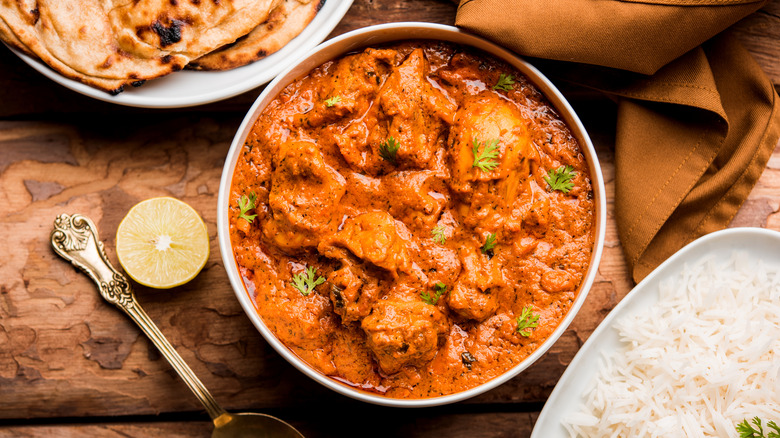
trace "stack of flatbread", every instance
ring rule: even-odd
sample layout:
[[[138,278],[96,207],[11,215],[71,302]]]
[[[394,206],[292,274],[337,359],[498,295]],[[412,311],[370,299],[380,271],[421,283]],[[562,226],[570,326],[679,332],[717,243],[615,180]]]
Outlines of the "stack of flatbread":
[[[326,0],[0,0],[0,38],[11,46],[38,58],[63,75],[114,94],[121,92],[127,84],[137,86],[147,80],[166,75],[186,67],[203,70],[225,70],[245,65],[275,52],[300,33],[313,18]]]

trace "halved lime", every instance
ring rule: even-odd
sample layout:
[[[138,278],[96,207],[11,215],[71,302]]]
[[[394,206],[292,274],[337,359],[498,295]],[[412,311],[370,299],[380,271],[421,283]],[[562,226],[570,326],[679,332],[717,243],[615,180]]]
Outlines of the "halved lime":
[[[165,289],[181,285],[193,279],[205,265],[209,255],[209,240],[206,226],[196,211],[186,203],[170,197],[161,197],[145,200],[133,206],[117,228],[116,246],[119,262],[130,277],[140,284],[154,288]]]

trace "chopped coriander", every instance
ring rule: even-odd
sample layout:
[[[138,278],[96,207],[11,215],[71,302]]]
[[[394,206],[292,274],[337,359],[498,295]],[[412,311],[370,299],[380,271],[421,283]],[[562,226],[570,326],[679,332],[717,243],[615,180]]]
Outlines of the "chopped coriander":
[[[252,223],[255,218],[256,218],[257,214],[249,215],[247,213],[248,211],[256,208],[256,194],[253,190],[249,195],[250,196],[244,195],[241,196],[238,202],[240,211],[239,218],[245,219],[247,222]]]
[[[446,237],[445,233],[446,231],[446,227],[442,225],[440,225],[432,229],[433,240],[438,243],[443,244],[446,242]]]
[[[437,282],[434,287],[435,288],[435,292],[432,297],[427,291],[421,294],[421,298],[428,304],[432,305],[436,305],[441,296],[446,292],[447,286],[441,282]]]
[[[484,254],[488,254],[493,250],[496,245],[496,233],[492,233],[487,237],[485,242],[481,248],[481,250]]]
[[[557,190],[567,194],[574,186],[572,179],[576,174],[576,173],[571,166],[565,165],[553,170],[548,171],[548,175],[544,179],[549,185],[551,190]]]
[[[379,151],[381,157],[385,160],[390,162],[394,165],[397,165],[396,156],[397,153],[400,148],[400,144],[392,136],[380,144]]]
[[[755,428],[749,424],[747,419],[744,419],[742,423],[739,423],[736,427],[736,429],[739,434],[740,438],[780,438],[780,427],[773,421],[769,421],[766,426],[774,431],[768,431],[768,434],[764,434],[761,418],[757,417],[753,417],[752,422],[756,426]]]
[[[337,103],[341,101],[341,97],[339,96],[334,96],[324,101],[326,105],[329,108],[335,105]]]
[[[476,138],[474,138],[472,151],[474,156],[474,160],[471,167],[476,167],[485,172],[493,171],[498,165],[498,161],[495,160],[499,155],[498,147],[499,139],[493,139],[482,142],[483,149],[481,153],[479,150],[480,144]]]
[[[306,271],[298,274],[293,277],[293,287],[299,291],[302,295],[307,296],[313,291],[315,287],[325,282],[325,278],[319,276],[315,279],[316,268],[308,266],[305,270]]]
[[[520,316],[516,318],[517,326],[517,331],[521,336],[525,337],[529,337],[531,334],[531,329],[538,326],[538,320],[540,316],[539,314],[533,314],[531,307],[524,307],[522,312]]]
[[[496,84],[492,88],[495,90],[510,91],[515,83],[513,75],[508,75],[501,73],[499,78]]]

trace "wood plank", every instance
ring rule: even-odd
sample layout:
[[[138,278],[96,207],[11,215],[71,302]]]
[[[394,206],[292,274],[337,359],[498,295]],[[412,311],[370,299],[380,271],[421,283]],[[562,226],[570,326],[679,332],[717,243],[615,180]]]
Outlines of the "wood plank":
[[[159,423],[119,423],[97,424],[49,425],[41,426],[33,425],[0,427],[0,438],[56,438],[79,437],[104,438],[116,438],[162,436],[170,438],[178,438],[211,437],[212,424],[208,422],[161,422]]]
[[[776,90],[780,84],[780,1],[772,0],[759,11],[745,18],[733,26],[733,30],[743,44],[751,53],[763,70],[776,86]]]
[[[393,410],[392,420],[388,421],[386,408],[374,408],[351,410],[343,416],[350,421],[338,421],[330,411],[311,410],[288,421],[308,438],[325,438],[363,436],[369,429],[371,438],[383,438],[444,436],[450,438],[488,438],[529,436],[538,415],[534,413],[518,412],[447,412],[441,408],[430,410]],[[0,437],[28,438],[71,437],[88,436],[98,438],[143,437],[156,436],[176,438],[181,437],[209,437],[212,430],[211,422],[194,420],[166,421],[113,421],[95,424],[76,423],[72,424],[26,425],[0,426]],[[382,421],[382,426],[377,428],[377,420]]]
[[[393,1],[371,0],[355,0],[352,6],[342,21],[330,36],[331,37],[356,29],[376,24],[411,21],[428,22],[451,25],[455,24],[456,3],[450,0],[397,0]]]

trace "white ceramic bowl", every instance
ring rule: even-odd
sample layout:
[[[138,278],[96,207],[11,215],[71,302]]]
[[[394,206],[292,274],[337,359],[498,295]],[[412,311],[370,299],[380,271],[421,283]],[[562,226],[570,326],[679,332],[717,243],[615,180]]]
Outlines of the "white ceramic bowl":
[[[287,360],[306,375],[334,391],[359,400],[382,405],[401,407],[419,407],[439,405],[460,401],[481,394],[502,384],[517,375],[541,357],[562,334],[571,322],[583,303],[595,277],[603,247],[606,218],[606,203],[603,179],[594,148],[582,124],[566,100],[547,78],[535,68],[512,53],[484,39],[461,31],[455,27],[426,23],[393,23],[358,29],[321,44],[294,65],[288,68],[266,87],[249,111],[235,136],[227,156],[220,184],[218,212],[218,228],[219,242],[225,268],[238,299],[250,319],[267,341]],[[570,310],[557,329],[539,348],[523,361],[500,376],[472,389],[440,397],[421,399],[396,399],[361,391],[338,382],[313,369],[285,347],[265,325],[255,310],[253,302],[246,290],[238,270],[230,240],[228,217],[230,188],[235,167],[246,138],[258,116],[270,101],[286,86],[325,62],[362,47],[411,39],[424,39],[445,41],[477,48],[507,62],[524,74],[538,87],[563,118],[578,141],[588,162],[594,192],[596,211],[595,242],[589,267],[579,292]]]
[[[224,71],[197,71],[185,70],[149,81],[139,88],[125,87],[125,91],[115,96],[63,76],[39,60],[12,49],[23,61],[48,78],[78,93],[100,100],[121,105],[149,108],[177,108],[199,105],[227,99],[265,84],[311,49],[324,40],[341,20],[354,0],[331,0],[326,2],[312,21],[300,34],[281,49],[267,57],[246,66]]]

